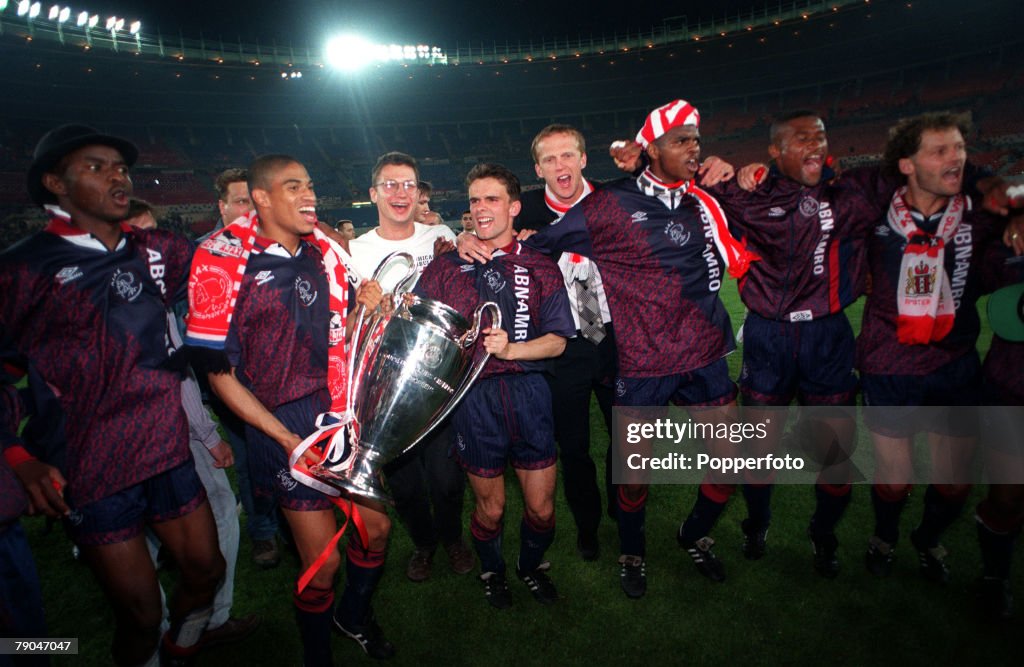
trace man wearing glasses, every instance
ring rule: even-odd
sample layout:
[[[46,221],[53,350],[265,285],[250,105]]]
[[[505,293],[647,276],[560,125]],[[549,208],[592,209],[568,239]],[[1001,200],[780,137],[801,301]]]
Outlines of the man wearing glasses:
[[[440,544],[444,547],[453,571],[464,575],[473,569],[474,556],[462,539],[462,514],[465,479],[457,463],[448,456],[449,428],[444,424],[424,444],[389,465],[385,471],[399,517],[409,533],[415,547],[405,574],[411,581],[422,582],[430,578],[434,553]],[[419,193],[419,173],[415,159],[403,153],[391,152],[380,157],[373,170],[372,184],[369,193],[378,210],[378,227],[349,242],[355,268],[366,278],[371,277],[381,261],[393,252],[402,251],[412,255],[419,273],[438,254],[454,248],[454,233],[445,225],[430,226],[414,221]],[[392,293],[406,270],[404,263],[396,262],[379,278],[384,293]]]

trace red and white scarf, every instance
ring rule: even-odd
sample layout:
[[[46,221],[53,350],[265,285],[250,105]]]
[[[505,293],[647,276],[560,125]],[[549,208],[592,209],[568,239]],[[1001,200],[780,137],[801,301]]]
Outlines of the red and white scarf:
[[[291,452],[289,461],[292,477],[301,483],[327,494],[345,515],[346,521],[324,551],[299,579],[296,587],[300,593],[324,563],[346,529],[351,518],[364,544],[368,543],[365,525],[351,500],[341,500],[339,490],[321,481],[311,474],[303,454],[308,450],[319,460],[323,460],[325,452],[332,447],[342,447],[348,428],[353,423],[348,402],[348,359],[345,335],[345,319],[348,309],[348,277],[359,276],[351,267],[351,259],[343,249],[315,227],[313,233],[302,238],[320,248],[329,287],[328,376],[327,382],[331,400],[329,411],[317,417],[316,430]],[[259,233],[259,218],[254,210],[214,234],[200,245],[194,256],[188,284],[190,310],[187,325],[186,340],[188,344],[223,351],[236,304],[242,278]],[[231,230],[231,237],[223,236],[226,230]]]
[[[189,278],[189,312],[186,335],[186,344],[223,351],[236,305],[242,279],[259,233],[259,218],[253,211],[213,234],[203,242],[195,252]],[[328,345],[328,387],[331,398],[331,412],[343,412],[347,406],[347,361],[344,320],[348,309],[347,268],[351,263],[344,250],[315,227],[313,233],[302,238],[318,247],[321,253],[329,287],[329,307],[331,314]]]
[[[710,228],[713,240],[720,255],[725,263],[729,273],[734,278],[741,278],[749,268],[752,262],[760,260],[760,256],[746,248],[746,242],[735,239],[729,230],[725,214],[716,199],[697,186],[695,180],[681,181],[670,184],[664,183],[647,168],[637,179],[638,186],[645,195],[658,198],[671,210],[677,209],[684,196],[690,196],[697,200],[703,218]]]
[[[941,340],[950,332],[954,324],[955,306],[949,279],[944,266],[944,252],[946,244],[952,239],[963,218],[964,212],[970,208],[971,200],[960,193],[950,199],[934,234],[921,230],[914,220],[905,198],[907,189],[905,185],[894,194],[887,215],[888,223],[893,230],[907,240],[901,262],[896,294],[898,312],[897,335],[899,342],[906,345],[925,344]]]

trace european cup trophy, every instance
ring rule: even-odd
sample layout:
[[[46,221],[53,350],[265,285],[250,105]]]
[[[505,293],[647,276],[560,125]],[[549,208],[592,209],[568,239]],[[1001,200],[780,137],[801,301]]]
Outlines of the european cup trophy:
[[[476,355],[476,343],[480,336],[484,312],[490,310],[492,327],[501,327],[501,313],[494,302],[483,303],[475,309],[471,322],[444,303],[415,296],[407,291],[417,275],[414,259],[408,253],[396,252],[383,259],[372,277],[376,281],[395,260],[403,259],[409,267],[391,297],[392,309],[380,309],[368,317],[361,307],[351,344],[349,358],[349,405],[345,437],[335,438],[319,463],[310,467],[309,472],[324,483],[350,493],[380,501],[390,500],[380,481],[380,472],[384,465],[416,445],[449,415],[474,382],[489,357],[486,353]]]

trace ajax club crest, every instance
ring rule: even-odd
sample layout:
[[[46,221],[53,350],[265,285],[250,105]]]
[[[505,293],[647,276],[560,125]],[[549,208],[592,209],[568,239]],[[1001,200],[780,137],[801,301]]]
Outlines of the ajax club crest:
[[[906,289],[907,296],[914,296],[930,294],[932,293],[937,273],[937,267],[930,267],[922,261],[916,265],[909,268],[907,272]]]

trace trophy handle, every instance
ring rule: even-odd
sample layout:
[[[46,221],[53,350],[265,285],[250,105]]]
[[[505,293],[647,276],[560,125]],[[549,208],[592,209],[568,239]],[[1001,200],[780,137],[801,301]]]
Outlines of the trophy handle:
[[[357,361],[362,361],[363,356],[360,352],[360,339],[362,332],[366,310],[364,305],[360,304],[356,322],[350,343],[347,385],[348,389],[347,404],[347,412],[353,415],[355,397],[357,393],[359,380],[362,376],[362,372],[356,373]],[[417,273],[415,261],[411,253],[396,251],[385,257],[377,267],[370,280],[378,281],[386,269],[396,259],[403,259],[407,265],[406,274],[401,278],[396,286],[395,293],[404,287],[406,291]],[[393,306],[397,307],[398,303],[397,298]]]
[[[458,404],[474,383],[490,357],[490,353],[486,353],[475,362],[472,370],[464,379],[444,409],[433,422],[432,426],[425,431],[415,440],[401,451],[402,455],[415,446],[439,424],[445,420]],[[490,310],[492,314],[492,327],[500,327],[502,322],[501,311],[495,302],[486,302],[475,308],[471,329],[465,334],[460,342],[464,350],[469,347],[478,339],[482,325],[482,315],[485,310]]]

